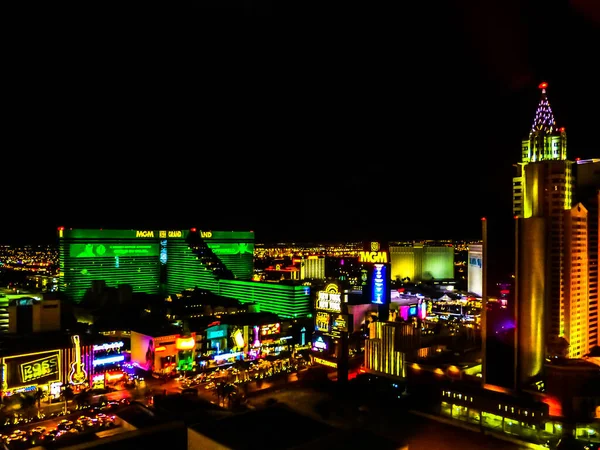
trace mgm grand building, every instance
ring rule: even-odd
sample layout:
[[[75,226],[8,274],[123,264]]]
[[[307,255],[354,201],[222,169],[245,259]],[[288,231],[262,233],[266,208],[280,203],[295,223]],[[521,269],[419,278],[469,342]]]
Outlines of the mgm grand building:
[[[129,285],[134,293],[142,293],[167,295],[180,293],[187,289],[201,288],[219,295],[238,299],[242,303],[257,303],[261,311],[276,313],[284,317],[302,317],[310,313],[309,288],[305,286],[253,282],[254,233],[250,231],[204,231],[194,228],[187,230],[127,230],[105,229],[77,229],[58,227],[60,265],[59,280],[59,290],[74,302],[81,302],[87,290],[92,288],[95,281],[101,281],[110,287]]]

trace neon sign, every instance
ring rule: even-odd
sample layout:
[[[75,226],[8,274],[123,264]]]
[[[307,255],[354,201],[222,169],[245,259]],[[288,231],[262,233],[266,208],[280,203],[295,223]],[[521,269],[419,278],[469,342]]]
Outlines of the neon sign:
[[[243,335],[241,330],[237,329],[232,335],[232,337],[237,347],[244,347],[245,343]]]
[[[386,251],[381,251],[381,244],[378,242],[370,242],[369,251],[360,251],[358,261],[362,263],[384,263],[384,264],[388,262],[388,257]]]
[[[210,231],[201,231],[200,234],[201,237],[204,238],[212,238],[212,232]]]
[[[320,291],[318,294],[316,309],[321,310],[335,312],[341,312],[341,293],[332,293],[324,291]]]
[[[51,375],[59,373],[59,362],[58,355],[54,354],[54,355],[25,363],[20,365],[22,382],[26,383],[35,380]]]
[[[359,251],[359,262],[364,263],[388,263],[387,252],[373,252]]]
[[[5,395],[9,396],[11,395],[28,392],[33,392],[37,390],[37,385],[29,385],[31,386],[27,386],[14,389],[6,391]]]
[[[191,337],[187,338],[177,338],[176,341],[176,348],[179,350],[190,350],[195,348],[196,344],[195,338],[194,337]]]
[[[168,231],[163,230],[159,231],[159,237],[162,238],[179,238],[183,237],[182,231],[180,230],[174,230]]]
[[[113,381],[122,379],[124,377],[124,373],[122,372],[120,373],[107,373],[106,375],[106,379],[109,381]]]
[[[154,231],[150,231],[136,230],[136,237],[149,238],[154,238]]]
[[[93,364],[93,366],[108,364],[118,362],[124,361],[125,357],[124,355],[117,355],[115,356],[97,359],[94,359]]]
[[[1,363],[0,364],[0,380],[1,384],[0,388],[3,392],[4,391],[8,388],[7,379],[7,364],[3,362]]]
[[[74,385],[79,385],[84,383],[87,378],[87,373],[85,370],[84,364],[81,362],[80,343],[80,337],[77,335],[73,335],[72,339],[75,350],[75,359],[71,365],[71,370],[69,376],[69,382]]]
[[[95,345],[93,346],[93,350],[94,352],[98,351],[102,351],[113,350],[118,349],[124,346],[124,344],[121,340],[117,342],[105,343],[99,345]]]
[[[244,353],[242,352],[233,352],[224,354],[216,355],[213,358],[215,361],[224,360],[232,358],[236,358],[242,355]]]
[[[322,351],[327,350],[327,343],[322,340],[324,339],[320,336],[319,335],[313,343],[313,350],[318,351]]]
[[[378,304],[384,304],[386,297],[386,271],[386,264],[375,264],[374,266],[372,284],[372,298],[370,302]]]
[[[330,327],[330,317],[329,313],[325,312],[318,312],[316,313],[315,324],[315,328],[317,331],[321,331],[328,332]]]
[[[280,332],[280,323],[273,323],[275,324],[271,324],[261,325],[261,335],[266,335],[279,334]]]
[[[322,358],[316,357],[314,357],[314,362],[319,364],[334,368],[337,368],[337,363],[332,361],[327,360]]]

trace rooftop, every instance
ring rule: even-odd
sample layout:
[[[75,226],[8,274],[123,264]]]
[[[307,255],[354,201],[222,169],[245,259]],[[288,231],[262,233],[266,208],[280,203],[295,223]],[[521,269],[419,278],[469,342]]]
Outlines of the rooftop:
[[[296,450],[307,449],[313,450],[339,448],[360,448],[364,446],[380,450],[395,449],[399,447],[398,443],[373,434],[365,430],[356,430],[340,429],[298,413],[281,404],[276,404],[271,406],[240,414],[219,420],[213,423],[199,423],[189,428],[228,448],[239,450],[252,450],[257,448],[257,439],[249,439],[249,434],[259,434],[260,447],[275,450],[292,449]]]
[[[61,331],[50,331],[46,332],[42,332],[23,334],[13,333],[0,334],[0,355],[5,356],[9,356],[51,350],[70,348],[74,346],[70,337],[77,332]],[[79,334],[81,345],[89,345],[102,343],[107,341],[106,337],[101,335],[95,336],[84,334]]]

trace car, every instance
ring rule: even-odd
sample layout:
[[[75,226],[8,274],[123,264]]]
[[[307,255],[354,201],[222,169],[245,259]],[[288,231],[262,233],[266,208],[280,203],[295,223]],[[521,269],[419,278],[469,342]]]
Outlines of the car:
[[[65,431],[70,429],[74,424],[73,421],[65,419],[63,419],[58,423],[56,428],[59,430]]]

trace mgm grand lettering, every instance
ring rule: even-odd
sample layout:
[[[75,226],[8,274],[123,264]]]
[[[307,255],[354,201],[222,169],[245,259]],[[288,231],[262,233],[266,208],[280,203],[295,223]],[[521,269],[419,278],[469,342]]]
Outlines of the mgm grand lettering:
[[[159,232],[159,237],[162,238],[181,238],[183,235],[181,230],[177,230],[167,231],[162,230],[160,231]]]
[[[136,230],[136,237],[149,238],[154,238],[154,231]]]
[[[341,312],[341,294],[337,293],[332,293],[321,291],[318,294],[316,309],[326,311],[337,312]]]
[[[388,263],[387,252],[383,251],[372,252],[366,251],[359,251],[359,262],[364,263]]]
[[[22,382],[25,383],[54,374],[58,374],[59,370],[59,364],[58,355],[53,355],[48,357],[28,362],[20,365]]]

